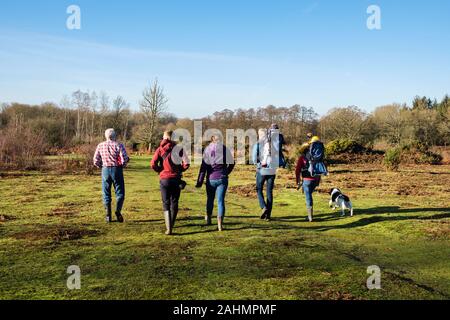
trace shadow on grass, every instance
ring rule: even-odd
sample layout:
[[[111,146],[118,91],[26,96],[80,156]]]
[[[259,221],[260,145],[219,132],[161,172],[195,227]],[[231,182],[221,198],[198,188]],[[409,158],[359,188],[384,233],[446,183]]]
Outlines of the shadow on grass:
[[[388,221],[395,221],[418,220],[437,220],[441,219],[450,218],[450,212],[448,213],[444,213],[426,217],[422,216],[375,216],[367,218],[363,218],[353,222],[341,225],[329,226],[320,226],[309,228],[310,229],[314,229],[320,231],[326,231],[336,229],[345,229],[361,227],[376,223]]]
[[[371,215],[390,214],[417,213],[424,212],[450,212],[450,208],[402,208],[398,206],[381,206],[383,207],[378,207],[363,209],[354,209],[355,214],[366,215]]]
[[[450,208],[407,208],[403,209],[397,206],[392,206],[388,207],[378,207],[356,210],[352,222],[339,225],[325,225],[319,226],[315,225],[309,226],[298,226],[279,223],[284,223],[306,222],[306,217],[300,216],[292,216],[276,217],[272,219],[272,223],[268,222],[267,225],[246,223],[237,223],[233,222],[224,224],[224,231],[259,230],[263,231],[276,230],[309,230],[324,231],[342,229],[347,229],[361,227],[376,223],[389,221],[426,220],[436,220],[450,218]],[[201,234],[204,233],[218,232],[214,226],[207,226],[201,223],[202,217],[184,217],[176,220],[180,222],[185,221],[192,221],[192,223],[176,225],[176,229],[181,230],[185,228],[204,227],[204,229],[190,232],[175,232],[177,236]],[[314,224],[347,219],[345,217],[341,217],[339,212],[332,214],[323,214],[317,215]],[[259,217],[250,215],[246,216],[231,216],[227,219],[255,219],[255,221],[260,221]],[[399,214],[428,213],[426,212],[441,213],[429,216],[417,215],[390,215],[393,214]],[[134,221],[134,223],[163,223],[162,219],[157,220],[150,220]],[[360,217],[358,220],[358,215],[373,215],[369,217]]]

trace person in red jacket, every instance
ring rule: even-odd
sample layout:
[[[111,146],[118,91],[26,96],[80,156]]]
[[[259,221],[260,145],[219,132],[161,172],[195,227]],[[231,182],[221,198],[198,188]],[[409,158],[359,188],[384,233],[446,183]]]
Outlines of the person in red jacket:
[[[179,147],[171,138],[173,133],[172,131],[164,132],[163,140],[162,140],[151,161],[151,168],[159,174],[160,178],[160,188],[163,204],[164,216],[166,227],[166,235],[171,235],[176,219],[178,212],[178,206],[181,191],[184,187],[185,183],[182,179],[182,175],[189,167],[189,160],[184,149]]]
[[[305,194],[308,219],[311,223],[313,220],[313,199],[312,195],[315,190],[319,185],[321,180],[320,176],[316,177],[312,177],[308,169],[309,165],[306,155],[310,145],[307,143],[302,146],[300,150],[301,154],[297,162],[296,171],[296,180],[298,189],[303,188],[304,194]]]

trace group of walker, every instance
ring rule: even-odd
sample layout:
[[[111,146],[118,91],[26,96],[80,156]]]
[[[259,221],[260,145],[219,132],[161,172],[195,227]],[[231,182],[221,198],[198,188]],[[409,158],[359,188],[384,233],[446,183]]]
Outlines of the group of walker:
[[[186,185],[182,178],[184,173],[190,166],[186,151],[171,139],[173,132],[167,130],[151,161],[151,168],[160,175],[160,189],[167,235],[171,235],[174,227],[179,209],[179,201],[182,191]],[[226,211],[225,199],[229,183],[229,177],[235,166],[235,162],[231,152],[222,142],[220,136],[213,136],[209,144],[204,150],[202,162],[195,188],[201,188],[205,183],[207,199],[205,220],[207,225],[211,225],[215,201],[217,197],[217,218],[218,230],[222,231]],[[252,161],[256,168],[256,187],[258,199],[262,212],[261,219],[270,221],[273,207],[273,192],[278,167],[286,168],[286,162],[282,152],[285,141],[283,135],[279,133],[279,127],[275,124],[269,129],[260,129],[258,133],[259,139],[252,149]],[[111,189],[114,185],[117,201],[115,214],[118,222],[123,222],[122,209],[125,197],[125,188],[123,170],[130,160],[123,144],[116,141],[116,133],[112,128],[105,131],[106,141],[99,144],[94,156],[94,165],[102,169],[102,182],[103,200],[106,212],[106,222],[112,222],[111,196]],[[323,163],[323,145],[318,137],[308,134],[308,142],[301,146],[295,172],[298,189],[303,188],[306,200],[308,220],[313,222],[313,193],[320,183],[320,177],[327,174],[326,168]],[[266,194],[264,197],[264,186],[266,186]]]

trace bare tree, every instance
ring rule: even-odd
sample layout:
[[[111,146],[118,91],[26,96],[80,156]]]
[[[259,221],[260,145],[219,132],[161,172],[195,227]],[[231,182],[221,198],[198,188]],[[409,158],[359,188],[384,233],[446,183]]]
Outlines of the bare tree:
[[[113,116],[112,123],[114,128],[119,131],[122,135],[126,134],[126,128],[124,131],[124,123],[128,123],[129,114],[128,109],[129,109],[129,105],[123,97],[119,96],[118,96],[113,100],[112,105],[112,118]],[[126,137],[123,138],[126,139]]]
[[[100,95],[100,116],[99,134],[103,134],[102,133],[105,128],[104,127],[104,119],[109,112],[110,110],[110,103],[108,95],[104,92],[101,92]]]
[[[167,108],[167,104],[168,100],[164,94],[164,90],[159,84],[156,78],[151,85],[143,91],[143,99],[140,103],[140,109],[143,114],[145,122],[142,132],[141,141],[148,145],[148,150],[152,152],[152,145],[154,140],[155,134],[156,129],[161,116]]]
[[[82,117],[86,110],[89,105],[89,102],[90,98],[89,94],[78,90],[72,94],[73,104],[77,110],[77,118],[76,133],[75,135],[78,140],[82,138],[83,121]]]
[[[92,141],[95,135],[95,123],[97,110],[98,102],[98,96],[94,90],[90,96],[90,106],[92,114],[91,121],[91,125],[89,138],[89,142],[93,142]]]

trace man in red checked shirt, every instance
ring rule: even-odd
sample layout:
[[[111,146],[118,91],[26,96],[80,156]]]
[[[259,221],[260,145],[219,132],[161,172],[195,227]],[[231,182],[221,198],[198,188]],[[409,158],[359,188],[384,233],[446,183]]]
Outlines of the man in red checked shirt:
[[[105,132],[105,136],[107,140],[98,145],[93,160],[95,166],[102,169],[102,182],[103,200],[106,212],[106,220],[108,223],[112,222],[112,213],[111,204],[112,200],[111,193],[111,188],[114,184],[117,203],[115,212],[118,222],[122,223],[124,219],[121,213],[125,197],[125,186],[123,173],[123,169],[130,160],[126,152],[124,145],[116,141],[116,132],[112,129],[107,129]]]

